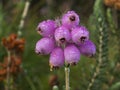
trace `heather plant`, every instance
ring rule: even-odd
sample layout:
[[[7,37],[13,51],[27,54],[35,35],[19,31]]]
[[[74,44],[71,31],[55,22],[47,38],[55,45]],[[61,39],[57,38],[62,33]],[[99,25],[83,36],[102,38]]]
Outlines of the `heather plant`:
[[[96,48],[95,44],[91,41],[89,39],[89,32],[85,26],[79,25],[80,21],[79,16],[75,11],[67,11],[67,13],[63,14],[62,19],[57,20],[57,23],[56,20],[49,20],[43,21],[38,24],[37,31],[41,36],[42,34],[42,39],[41,39],[36,43],[35,50],[36,54],[43,55],[51,54],[50,55],[49,63],[50,67],[50,70],[53,71],[54,69],[58,69],[63,66],[65,67],[65,80],[66,84],[65,86],[65,90],[70,90],[69,80],[69,76],[70,68],[68,68],[75,65],[79,62],[81,54],[87,56],[87,57],[91,57],[95,55],[96,49]]]
[[[66,82],[66,85],[70,87],[70,90],[120,90],[120,73],[119,75],[120,69],[120,34],[120,0],[58,0],[0,0],[0,39],[2,43],[0,43],[0,90],[4,90],[5,88],[11,90],[65,90],[65,86],[64,82]],[[25,44],[25,49],[22,48],[23,44],[21,45],[21,41],[25,42],[21,38],[21,37],[24,37],[26,43]],[[10,37],[15,35],[18,37],[11,41]],[[9,72],[10,77],[8,80],[6,76]],[[8,61],[11,61],[10,65],[8,65]],[[65,75],[63,71],[65,67]],[[76,10],[74,11],[67,11],[69,10]],[[10,53],[6,50],[9,49]],[[49,71],[49,65],[50,69],[52,72]],[[59,15],[61,17],[55,17]],[[37,47],[34,47],[36,43]],[[94,58],[88,58],[92,56]],[[70,73],[70,79],[68,78]],[[87,22],[90,20],[92,22]],[[92,42],[94,40],[95,44]],[[36,52],[35,55],[34,48]],[[9,67],[9,70],[6,68]],[[36,34],[38,31],[38,35]]]

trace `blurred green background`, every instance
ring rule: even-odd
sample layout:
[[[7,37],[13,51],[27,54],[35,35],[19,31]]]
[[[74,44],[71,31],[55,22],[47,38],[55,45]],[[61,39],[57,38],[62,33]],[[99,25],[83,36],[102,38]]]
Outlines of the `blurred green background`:
[[[65,90],[64,88],[65,84],[64,73],[64,67],[63,67],[58,70],[52,71],[51,73],[49,66],[49,56],[39,56],[35,54],[34,50],[36,42],[42,37],[36,32],[36,28],[39,22],[43,20],[51,19],[55,19],[59,17],[63,14],[68,10],[73,10],[79,14],[80,16],[80,24],[86,26],[90,32],[90,39],[96,44],[97,50],[96,56],[93,58],[89,58],[82,56],[80,61],[76,66],[69,68],[71,69],[70,74],[70,85],[71,89],[69,90],[120,90],[120,34],[120,11],[116,9],[113,8],[115,7],[106,7],[102,0],[29,0],[30,4],[24,26],[21,31],[22,35],[22,37],[26,40],[24,53],[23,54],[22,64],[21,66],[23,70],[23,72],[19,73],[16,77],[13,84],[14,84],[15,88],[9,90],[52,90],[49,81],[50,76],[55,75],[59,76],[58,77],[59,86],[59,90]],[[18,33],[21,17],[27,0],[0,0],[0,42],[2,39],[2,37],[6,37],[12,33]],[[2,62],[4,56],[7,54],[5,48],[0,43],[0,61]],[[0,81],[0,90],[4,90],[5,83],[4,81]],[[97,73],[96,77],[95,73]],[[102,37],[102,39],[99,38]]]

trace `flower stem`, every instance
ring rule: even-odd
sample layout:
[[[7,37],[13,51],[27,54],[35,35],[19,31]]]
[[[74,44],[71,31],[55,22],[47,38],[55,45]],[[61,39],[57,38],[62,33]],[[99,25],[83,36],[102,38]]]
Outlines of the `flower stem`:
[[[56,85],[54,85],[52,89],[53,90],[59,90],[58,86]]]
[[[10,88],[10,67],[11,57],[10,59],[11,55],[10,51],[6,52],[8,53],[8,58],[7,71],[7,78],[6,89],[4,90],[9,90]]]
[[[70,68],[69,67],[65,67],[65,82],[66,86],[65,84],[65,90],[70,90],[69,82],[69,78]]]
[[[112,9],[113,13],[113,17],[115,24],[114,23],[116,29],[117,27],[118,29],[118,17],[117,10],[116,9]]]
[[[23,9],[22,17],[20,21],[20,23],[18,29],[18,36],[21,36],[22,34],[21,30],[23,29],[25,21],[25,19],[28,13],[28,11],[30,4],[30,0],[27,0],[25,4],[24,11]]]

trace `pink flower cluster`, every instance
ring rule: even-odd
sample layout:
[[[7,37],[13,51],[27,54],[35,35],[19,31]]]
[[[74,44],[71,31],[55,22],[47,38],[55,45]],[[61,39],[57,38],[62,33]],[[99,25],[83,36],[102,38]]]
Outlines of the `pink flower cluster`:
[[[39,40],[36,44],[35,51],[36,53],[42,55],[46,55],[50,54],[49,64],[52,69],[55,68],[55,69],[60,67],[64,65],[65,64],[69,65],[73,65],[77,64],[80,59],[81,54],[85,56],[86,56],[90,57],[94,55],[96,51],[96,48],[94,44],[90,39],[89,41],[89,32],[86,27],[79,25],[80,21],[79,16],[76,12],[72,11],[68,11],[68,12],[64,14],[60,20],[57,20],[57,22],[53,20],[49,20],[43,21],[38,24],[37,31],[43,38]]]

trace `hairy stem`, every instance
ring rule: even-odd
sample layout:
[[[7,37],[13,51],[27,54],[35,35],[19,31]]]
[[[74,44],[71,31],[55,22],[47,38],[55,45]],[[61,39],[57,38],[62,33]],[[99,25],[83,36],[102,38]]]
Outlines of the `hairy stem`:
[[[99,48],[98,61],[98,66],[97,64],[96,69],[91,80],[91,82],[90,82],[87,90],[91,90],[91,86],[92,87],[94,83],[96,78],[98,75],[100,71],[100,67],[102,63],[102,51],[103,39],[102,41],[103,36],[101,36],[103,35],[99,36]],[[103,34],[102,29],[101,27],[100,34]]]
[[[98,51],[97,64],[95,68],[95,71],[91,80],[87,89],[88,90],[97,90],[99,87],[99,90],[102,90],[102,86],[104,82],[105,84],[106,76],[105,78],[106,73],[106,69],[108,68],[106,68],[109,62],[108,61],[108,35],[109,37],[108,32],[108,26],[107,22],[108,24],[106,17],[106,8],[104,7],[103,0],[96,0],[94,6],[94,11],[93,13],[96,24],[96,30],[99,36],[97,40],[98,40],[98,45],[99,43],[98,47]]]
[[[70,90],[69,79],[70,68],[69,67],[65,67],[65,82],[66,86],[65,84],[65,90]]]

